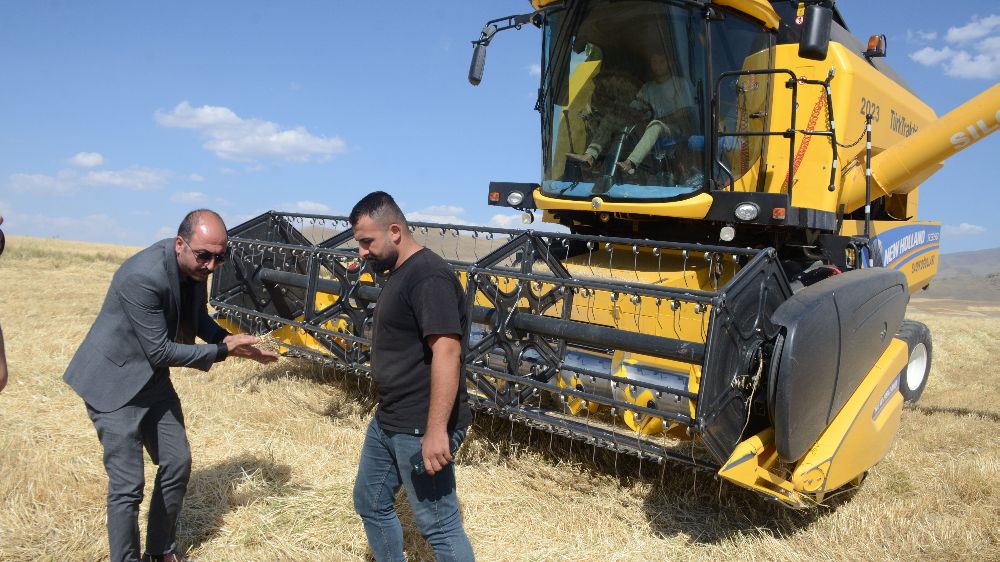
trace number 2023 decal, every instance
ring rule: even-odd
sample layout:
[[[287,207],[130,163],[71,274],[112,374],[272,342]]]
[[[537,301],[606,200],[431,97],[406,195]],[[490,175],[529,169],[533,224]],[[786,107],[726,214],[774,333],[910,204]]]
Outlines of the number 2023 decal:
[[[880,106],[867,98],[861,97],[861,107],[860,114],[865,115],[871,114],[872,118],[875,122],[879,121]]]

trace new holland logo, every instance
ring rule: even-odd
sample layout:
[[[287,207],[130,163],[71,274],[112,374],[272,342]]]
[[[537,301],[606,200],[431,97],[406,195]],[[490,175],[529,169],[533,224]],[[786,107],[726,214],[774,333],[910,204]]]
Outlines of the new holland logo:
[[[926,243],[927,233],[923,230],[919,230],[911,233],[897,240],[883,249],[883,263],[888,264],[892,262],[898,257],[908,252],[914,248]]]
[[[899,389],[901,373],[900,375],[896,377],[881,397],[872,415],[872,421],[876,420],[880,413],[893,395]]]

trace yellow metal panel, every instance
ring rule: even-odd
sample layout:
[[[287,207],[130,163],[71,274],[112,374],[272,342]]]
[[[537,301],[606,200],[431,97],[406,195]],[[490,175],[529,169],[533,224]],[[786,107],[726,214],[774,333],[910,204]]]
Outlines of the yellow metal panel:
[[[562,0],[531,0],[531,5],[536,11],[544,7]]]
[[[836,489],[856,479],[877,462],[888,452],[898,429],[903,403],[902,395],[898,392],[899,374],[906,365],[908,358],[908,348],[904,341],[893,339],[887,349],[838,414],[817,441],[798,464],[791,479],[797,490],[820,497],[825,493]]]
[[[545,210],[562,210],[595,211],[614,213],[633,213],[645,215],[697,219],[704,218],[711,206],[713,198],[704,192],[691,198],[678,201],[657,203],[637,201],[631,202],[608,202],[597,196],[589,201],[579,201],[560,199],[549,197],[536,190],[534,198],[537,208]],[[595,207],[596,201],[600,207]]]
[[[285,325],[280,328],[271,332],[270,336],[277,341],[291,345],[307,348],[322,353],[329,353],[328,349],[303,329],[292,325]],[[339,296],[317,291],[315,301],[315,311],[321,310],[336,302]],[[336,319],[324,323],[322,327],[331,331],[344,331],[348,328],[345,320]],[[346,346],[346,342],[342,339],[334,339],[335,342],[342,346]],[[299,316],[293,320],[302,323],[305,316]],[[281,347],[278,351],[287,352],[287,347]]]
[[[906,139],[906,135],[922,128],[936,118],[932,109],[904,88],[886,77],[857,54],[838,43],[831,43],[827,59],[821,62],[805,61],[798,57],[796,44],[776,46],[775,67],[791,69],[798,77],[816,80],[824,80],[832,67],[836,73],[830,84],[837,140],[842,145],[837,152],[840,173],[864,176],[865,139],[855,143],[864,132],[866,113],[873,113],[872,133],[873,153],[878,153]],[[842,176],[834,177],[835,191],[828,191],[833,153],[829,137],[798,135],[796,140],[791,167],[794,171],[793,206],[836,212],[840,203],[846,203],[849,212],[863,205],[863,181],[859,204],[856,190],[849,195],[841,193]],[[795,128],[800,130],[829,131],[827,104],[822,86],[798,84],[798,106]],[[786,191],[789,168],[788,140],[780,137],[770,137],[767,158],[766,191],[777,193]],[[775,84],[770,127],[772,131],[787,129],[791,110],[791,90],[783,86],[780,76]]]
[[[773,427],[765,430],[739,444],[731,456],[719,471],[720,476],[738,485],[773,497],[794,507],[803,507],[807,505],[804,498],[794,489],[792,484],[781,475],[782,470],[774,443],[774,432]]]
[[[872,159],[872,183],[885,193],[909,193],[921,182],[939,169],[942,161],[1000,129],[1000,84],[996,84],[934,122],[926,123],[903,123],[905,138]],[[844,200],[849,210],[863,204],[864,190],[864,175],[855,173],[846,187]],[[896,128],[901,126],[897,119]]]
[[[769,29],[777,29],[780,19],[777,14],[769,3],[762,0],[715,0],[713,3],[717,5],[730,7],[764,23]]]

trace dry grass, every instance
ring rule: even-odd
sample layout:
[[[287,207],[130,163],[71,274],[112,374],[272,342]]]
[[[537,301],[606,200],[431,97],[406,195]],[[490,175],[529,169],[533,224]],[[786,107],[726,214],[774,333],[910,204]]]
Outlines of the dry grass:
[[[936,340],[933,376],[920,404],[905,410],[899,440],[857,493],[805,513],[784,509],[706,475],[617,459],[574,447],[571,454],[564,443],[481,416],[459,458],[458,477],[465,525],[480,560],[883,559],[998,559],[1000,536],[1000,376],[1000,318],[915,311],[912,316],[931,325]],[[172,377],[184,404],[195,466],[180,525],[180,539],[191,555],[203,560],[364,560],[369,554],[361,525],[351,506],[351,489],[364,429],[370,414],[363,384],[309,364],[286,360],[267,368],[232,360],[208,373],[178,369]],[[0,314],[6,338],[12,380],[0,399],[0,560],[101,559],[107,555],[104,522],[105,479],[98,440],[81,401],[61,380],[62,371],[95,317],[117,263],[136,249],[11,237],[0,265]],[[410,557],[416,561],[432,558],[402,504]]]

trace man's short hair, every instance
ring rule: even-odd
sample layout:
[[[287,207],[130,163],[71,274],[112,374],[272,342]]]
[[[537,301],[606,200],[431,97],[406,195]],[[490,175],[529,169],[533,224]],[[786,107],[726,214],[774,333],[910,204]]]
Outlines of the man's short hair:
[[[383,226],[387,226],[394,223],[406,229],[407,225],[405,216],[390,194],[383,191],[376,191],[364,196],[353,208],[349,217],[352,226],[356,226],[359,220],[366,216]]]
[[[203,221],[206,217],[210,216],[214,217],[222,223],[224,223],[218,213],[208,209],[197,209],[188,213],[181,222],[178,229],[177,235],[189,242],[194,231],[195,227]]]

